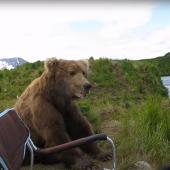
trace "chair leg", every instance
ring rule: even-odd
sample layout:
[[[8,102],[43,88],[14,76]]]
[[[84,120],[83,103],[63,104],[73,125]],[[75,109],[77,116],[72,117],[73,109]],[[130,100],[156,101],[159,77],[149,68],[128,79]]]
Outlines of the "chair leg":
[[[30,145],[30,141],[29,139],[27,145],[30,151],[31,156],[30,165],[30,170],[33,170],[34,160],[34,151],[31,144]]]

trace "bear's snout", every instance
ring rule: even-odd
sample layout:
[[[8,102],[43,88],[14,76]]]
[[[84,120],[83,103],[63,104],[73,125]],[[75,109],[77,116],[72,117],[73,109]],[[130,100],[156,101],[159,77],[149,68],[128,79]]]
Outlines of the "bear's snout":
[[[93,86],[89,83],[86,83],[84,86],[85,91],[88,92],[89,92],[92,87]]]

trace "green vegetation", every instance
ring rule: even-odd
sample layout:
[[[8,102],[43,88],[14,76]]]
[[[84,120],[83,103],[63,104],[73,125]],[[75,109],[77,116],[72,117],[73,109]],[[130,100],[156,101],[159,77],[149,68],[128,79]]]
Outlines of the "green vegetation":
[[[116,138],[120,143],[118,148],[118,152],[122,153],[120,156],[120,165],[121,169],[128,169],[132,165],[139,160],[146,160],[157,167],[164,165],[170,162],[170,155],[167,150],[170,150],[170,123],[169,125],[170,119],[170,102],[164,99],[159,96],[150,96],[146,101],[139,106],[133,106],[129,112],[122,118],[122,125],[119,133]]]
[[[162,165],[170,163],[170,153],[168,152],[170,149],[170,101],[167,97],[167,91],[163,86],[159,76],[164,75],[170,75],[170,57],[168,53],[165,57],[148,60],[133,61],[127,60],[117,60],[115,61],[103,58],[98,60],[90,60],[91,73],[89,77],[93,85],[93,90],[84,100],[78,101],[82,111],[93,125],[96,132],[104,132],[115,139],[118,151],[118,168],[121,170],[128,170],[136,162],[140,160],[148,161],[153,166],[157,168]],[[14,104],[17,98],[31,81],[40,75],[43,70],[43,63],[39,62],[31,64],[26,64],[14,70],[6,70],[0,71],[0,109],[1,111],[7,107],[12,107]]]
[[[87,98],[80,102],[80,106],[87,106],[94,111],[88,114],[89,119],[94,113],[98,113],[98,117],[92,123],[96,126],[96,120],[100,120],[101,124],[97,124],[97,130],[100,129],[116,139],[118,151],[118,165],[120,169],[125,170],[130,169],[136,161],[143,160],[148,161],[153,166],[157,168],[170,162],[170,155],[168,151],[170,148],[170,102],[167,98],[167,91],[162,85],[160,78],[162,73],[159,69],[158,65],[152,62],[142,61],[130,61],[128,60],[114,61],[106,59],[101,59],[96,61],[91,61],[92,74],[90,78],[94,84],[94,90]],[[110,70],[108,75],[105,69]]]
[[[164,76],[168,75],[166,76],[170,75],[170,63],[169,65],[170,61],[170,52],[164,55],[165,56],[158,57],[154,59],[150,59],[146,61],[152,63],[155,65],[157,65],[158,70],[159,68],[160,73],[163,77]]]
[[[4,109],[9,107],[13,107],[14,104],[18,96],[20,96],[20,95],[29,83],[37,77],[43,72],[43,63],[39,61],[36,61],[38,62],[25,64],[21,66],[16,69],[10,70],[0,70],[0,111],[4,110]]]

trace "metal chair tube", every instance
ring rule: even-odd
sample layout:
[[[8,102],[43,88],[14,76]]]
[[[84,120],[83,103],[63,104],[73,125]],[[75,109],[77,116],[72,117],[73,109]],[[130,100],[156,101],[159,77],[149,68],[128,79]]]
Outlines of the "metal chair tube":
[[[37,148],[34,144],[30,138],[28,141],[27,146],[29,147],[31,154],[31,170],[32,170],[34,161],[34,153],[40,155],[48,155],[53,154],[67,150],[87,143],[92,142],[99,140],[106,140],[112,145],[113,161],[113,168],[111,170],[116,170],[116,151],[115,146],[111,138],[110,138],[105,134],[97,134],[95,135],[94,135],[82,138],[66,143],[60,145],[47,148]],[[104,170],[110,170],[108,169],[104,168]]]
[[[27,145],[30,151],[31,155],[30,166],[30,170],[33,170],[34,160],[34,151],[30,143],[29,142],[28,140]]]
[[[111,170],[116,170],[116,148],[114,143],[111,138],[110,139],[107,135],[107,140],[112,146],[112,155],[113,153],[112,157],[113,161],[112,159],[113,163],[113,168]],[[110,170],[108,169],[104,168],[104,170]]]

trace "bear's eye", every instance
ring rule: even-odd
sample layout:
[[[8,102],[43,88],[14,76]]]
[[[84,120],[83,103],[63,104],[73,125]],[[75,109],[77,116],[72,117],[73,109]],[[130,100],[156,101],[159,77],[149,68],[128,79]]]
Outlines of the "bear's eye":
[[[86,74],[83,70],[82,74],[85,76],[86,76]]]
[[[70,76],[73,76],[77,73],[74,71],[70,71],[69,75],[70,73]]]

